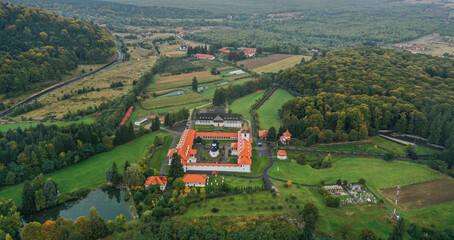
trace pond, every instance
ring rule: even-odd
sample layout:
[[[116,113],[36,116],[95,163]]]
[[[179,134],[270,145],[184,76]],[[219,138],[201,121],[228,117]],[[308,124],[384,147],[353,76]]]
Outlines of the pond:
[[[118,215],[123,214],[129,222],[133,217],[129,202],[124,200],[125,190],[112,189],[104,190],[98,189],[91,192],[84,198],[80,200],[67,203],[58,206],[29,216],[23,216],[23,220],[24,224],[34,221],[42,223],[48,220],[55,220],[59,217],[76,220],[79,216],[88,216],[91,207],[94,206],[97,210],[100,216],[104,218],[105,222],[109,220],[114,220]]]

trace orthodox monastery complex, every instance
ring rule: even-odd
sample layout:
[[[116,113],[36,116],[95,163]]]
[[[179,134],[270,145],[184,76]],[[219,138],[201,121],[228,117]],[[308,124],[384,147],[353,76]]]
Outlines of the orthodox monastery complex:
[[[169,164],[171,163],[173,154],[176,153],[181,157],[182,164],[185,172],[190,171],[213,171],[236,172],[251,172],[252,156],[252,144],[253,140],[248,127],[246,123],[242,129],[235,133],[229,133],[197,132],[192,129],[185,129],[182,134],[179,142],[175,148],[169,150],[167,157],[169,157]],[[197,158],[197,149],[192,148],[195,138],[199,138],[207,140],[229,140],[234,141],[231,145],[231,155],[237,156],[237,164],[229,163],[207,163],[201,161],[201,157]]]

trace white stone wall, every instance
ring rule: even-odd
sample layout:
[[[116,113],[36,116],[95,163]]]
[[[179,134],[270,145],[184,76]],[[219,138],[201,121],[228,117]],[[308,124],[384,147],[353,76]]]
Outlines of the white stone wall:
[[[251,172],[251,165],[228,166],[224,166],[220,165],[221,166],[201,165],[184,165],[184,168],[185,172],[190,171],[214,171],[233,172]]]
[[[185,186],[194,187],[205,187],[206,184],[204,183],[186,183]]]

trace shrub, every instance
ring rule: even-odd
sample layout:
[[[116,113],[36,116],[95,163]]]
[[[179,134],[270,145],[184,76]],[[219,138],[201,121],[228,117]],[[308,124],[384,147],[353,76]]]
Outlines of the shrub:
[[[340,205],[340,198],[338,197],[334,197],[330,195],[328,195],[325,197],[326,205],[329,207],[339,207]]]
[[[284,208],[280,205],[279,204],[278,209],[282,210],[280,209],[282,209]]]
[[[143,192],[137,191],[139,192],[135,192],[134,195],[134,200],[139,201],[141,201],[145,198],[144,197],[142,193]]]
[[[359,181],[359,182],[361,185],[365,185],[366,181],[364,178],[361,178]]]
[[[342,184],[342,180],[340,179],[339,178],[336,182],[337,185],[341,185]]]
[[[386,161],[390,161],[394,159],[394,154],[392,153],[386,153],[383,157],[384,160]]]
[[[213,208],[212,207],[211,212],[215,213],[219,212],[219,209],[217,208]]]
[[[271,210],[275,210],[275,206],[273,204],[271,207]]]

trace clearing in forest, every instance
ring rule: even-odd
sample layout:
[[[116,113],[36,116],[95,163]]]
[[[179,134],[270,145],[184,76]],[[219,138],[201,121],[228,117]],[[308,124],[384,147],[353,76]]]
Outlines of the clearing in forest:
[[[256,68],[252,70],[258,73],[265,72],[276,72],[292,67],[301,62],[301,59],[304,58],[308,60],[312,57],[307,56],[297,55],[293,55],[292,57],[281,60],[267,65]]]
[[[275,54],[270,56],[262,58],[250,59],[240,61],[236,64],[239,66],[243,65],[245,69],[254,69],[271,64],[289,58],[293,57],[296,55],[282,54]]]
[[[404,211],[416,209],[430,206],[438,204],[447,202],[454,201],[454,191],[452,191],[452,187],[454,184],[454,179],[439,179],[438,180],[403,186],[401,188],[399,195],[398,208]],[[380,191],[385,197],[394,202],[396,195],[396,188],[387,188]]]

